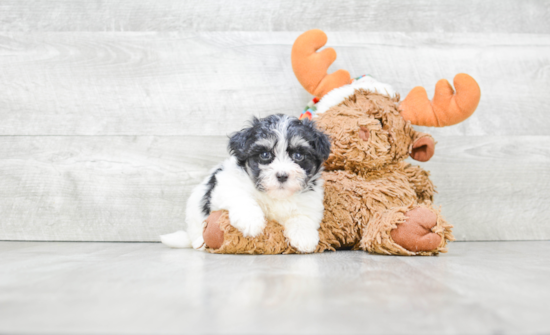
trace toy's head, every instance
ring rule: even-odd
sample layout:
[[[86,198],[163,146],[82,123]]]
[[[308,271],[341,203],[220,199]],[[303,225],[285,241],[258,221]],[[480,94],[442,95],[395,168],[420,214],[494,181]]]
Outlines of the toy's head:
[[[406,159],[409,155],[414,159],[421,161],[428,161],[434,153],[434,142],[431,136],[415,131],[411,124],[442,127],[460,123],[474,113],[479,102],[480,90],[475,80],[467,74],[458,74],[454,80],[456,92],[444,78],[437,83],[434,98],[430,101],[424,88],[416,86],[401,103],[398,94],[388,85],[378,82],[369,76],[352,79],[347,71],[339,70],[329,75],[325,72],[336,57],[336,52],[330,47],[318,53],[316,51],[326,44],[327,38],[321,30],[311,30],[298,37],[292,49],[292,65],[297,78],[306,90],[317,97],[313,100],[316,104],[307,115],[316,112],[316,124],[331,137],[332,146],[331,153],[325,165],[328,170],[344,169],[358,173],[379,169],[391,163]]]
[[[433,153],[434,141],[428,136],[428,142],[421,146],[416,146],[413,150],[413,145],[417,137],[417,133],[412,127],[400,114],[398,107],[398,97],[391,98],[386,95],[360,89],[341,103],[320,114],[316,119],[317,126],[330,136],[332,144],[332,149],[329,158],[325,164],[327,170],[343,169],[357,173],[365,172],[382,168],[388,164],[407,158],[410,154],[414,158],[425,161],[429,159]],[[428,153],[421,158],[420,151]]]

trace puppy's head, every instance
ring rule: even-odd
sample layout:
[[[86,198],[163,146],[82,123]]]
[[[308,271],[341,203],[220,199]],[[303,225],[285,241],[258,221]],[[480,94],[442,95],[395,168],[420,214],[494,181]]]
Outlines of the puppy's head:
[[[251,121],[251,126],[232,135],[229,142],[229,153],[236,157],[238,163],[247,173],[254,183],[256,188],[274,198],[286,198],[296,193],[310,189],[315,183],[322,170],[322,165],[330,153],[330,143],[329,138],[315,127],[314,123],[308,120],[301,121],[294,117],[278,114],[261,119],[255,118]]]

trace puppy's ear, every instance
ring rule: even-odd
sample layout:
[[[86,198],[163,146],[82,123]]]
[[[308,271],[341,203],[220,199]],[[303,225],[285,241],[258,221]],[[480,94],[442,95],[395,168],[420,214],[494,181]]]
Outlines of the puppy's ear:
[[[304,118],[303,122],[310,128],[314,135],[314,139],[312,145],[313,143],[314,148],[323,160],[323,161],[327,160],[330,154],[331,144],[329,136],[317,128],[314,122]]]
[[[245,150],[247,138],[251,131],[251,128],[247,128],[242,130],[231,135],[228,146],[228,150],[230,154],[236,157],[239,162],[246,160]]]
[[[318,134],[315,146],[317,150],[321,154],[324,161],[327,160],[330,154],[331,146],[331,144],[329,136],[322,132],[318,130],[317,131]]]
[[[248,157],[247,156],[246,151],[247,143],[251,138],[253,127],[259,121],[256,117],[251,122],[251,127],[242,129],[241,131],[232,134],[229,139],[228,150],[230,154],[236,157],[240,165],[243,165]]]

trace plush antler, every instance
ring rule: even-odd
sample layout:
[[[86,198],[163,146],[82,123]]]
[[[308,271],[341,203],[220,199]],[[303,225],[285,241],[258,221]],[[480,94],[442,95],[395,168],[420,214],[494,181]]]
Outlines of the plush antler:
[[[435,93],[432,101],[429,101],[425,88],[419,86],[414,88],[400,104],[401,114],[406,120],[410,120],[412,124],[423,126],[430,126],[441,127],[453,125],[463,121],[473,114],[477,107],[480,100],[480,88],[476,81],[469,75],[462,73],[456,75],[454,79],[455,93],[452,87],[447,80],[443,79],[436,84]]]
[[[298,80],[307,91],[316,97],[320,98],[333,89],[351,83],[351,78],[348,72],[344,70],[339,70],[329,75],[327,73],[328,68],[336,60],[336,52],[331,48],[327,48],[319,53],[315,52],[327,43],[327,36],[322,30],[314,29],[304,33],[297,38],[292,49],[291,58],[293,70]]]

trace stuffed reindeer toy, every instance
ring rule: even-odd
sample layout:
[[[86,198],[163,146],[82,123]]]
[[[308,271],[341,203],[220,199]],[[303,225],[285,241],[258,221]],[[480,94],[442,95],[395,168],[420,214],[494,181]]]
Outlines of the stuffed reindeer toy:
[[[432,205],[434,188],[427,171],[404,161],[408,156],[423,163],[433,157],[435,144],[432,136],[414,130],[413,125],[442,127],[456,124],[466,119],[475,111],[480,99],[480,88],[474,79],[466,74],[458,74],[454,79],[455,92],[446,79],[437,82],[434,98],[430,101],[423,87],[415,87],[403,101],[390,85],[381,83],[368,76],[351,79],[347,71],[339,70],[329,75],[325,73],[336,58],[335,50],[328,48],[316,53],[327,41],[327,36],[321,30],[311,30],[298,37],[292,49],[292,66],[298,80],[305,89],[315,97],[302,114],[301,118],[313,118],[317,127],[331,138],[331,152],[324,166],[324,215],[319,231],[319,242],[314,252],[343,249],[362,250],[372,253],[394,255],[433,255],[447,251],[447,241],[453,241],[452,227]],[[232,226],[227,212],[223,210],[210,213],[203,234],[206,250],[213,253],[277,254],[298,252],[289,242],[278,222],[268,221],[262,233],[255,237],[245,237]]]

